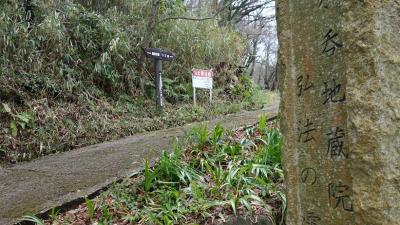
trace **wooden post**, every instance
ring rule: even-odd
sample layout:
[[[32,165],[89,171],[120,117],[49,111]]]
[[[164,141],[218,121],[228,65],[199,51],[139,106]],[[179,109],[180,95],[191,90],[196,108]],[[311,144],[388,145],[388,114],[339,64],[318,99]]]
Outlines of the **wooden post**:
[[[155,65],[155,76],[156,96],[156,103],[157,111],[160,113],[164,112],[163,111],[163,102],[162,81],[162,60],[168,61],[172,61],[176,57],[174,53],[170,52],[160,49],[144,48],[145,54],[148,58],[150,58],[154,59]]]
[[[163,101],[162,82],[162,61],[158,59],[156,59],[155,62],[155,68],[156,74],[155,78],[156,92],[156,103],[157,109],[161,114],[163,111]]]
[[[194,106],[196,106],[196,89],[194,86],[193,91],[193,96]]]
[[[209,98],[210,102],[210,106],[212,103],[212,89],[210,89]]]

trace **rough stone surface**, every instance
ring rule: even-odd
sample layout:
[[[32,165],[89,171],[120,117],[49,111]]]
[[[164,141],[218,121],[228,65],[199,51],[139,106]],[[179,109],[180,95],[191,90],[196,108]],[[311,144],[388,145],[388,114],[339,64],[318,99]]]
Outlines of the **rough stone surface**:
[[[273,222],[270,221],[272,220],[265,216],[258,217],[257,219],[252,219],[240,217],[236,217],[232,216],[233,217],[229,217],[225,222],[223,222],[215,225],[272,225],[275,223]]]
[[[117,180],[142,170],[144,160],[148,159],[151,163],[158,158],[162,150],[171,149],[171,144],[194,126],[200,124],[190,124],[185,126],[136,135],[117,141],[109,142],[83,148],[60,154],[48,156],[31,162],[19,164],[13,167],[0,170],[0,225],[9,225],[15,223],[24,215],[41,212],[93,193],[107,186]],[[231,129],[256,123],[261,115],[275,116],[278,110],[278,103],[274,102],[267,109],[251,112],[244,112],[225,116],[206,122],[211,130],[218,122],[227,129]]]
[[[287,188],[288,214],[287,225],[400,225],[400,1],[396,0],[279,0],[277,4],[278,21],[279,55],[279,72],[281,92],[281,127],[285,138],[283,157]]]

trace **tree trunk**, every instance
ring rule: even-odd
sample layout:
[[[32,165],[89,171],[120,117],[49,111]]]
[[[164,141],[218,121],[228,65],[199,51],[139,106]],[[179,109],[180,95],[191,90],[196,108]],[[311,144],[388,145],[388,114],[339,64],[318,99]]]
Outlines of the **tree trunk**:
[[[270,56],[269,49],[269,44],[267,44],[266,53],[266,60],[265,64],[264,77],[263,82],[262,82],[261,78],[262,76],[260,71],[260,73],[258,81],[258,85],[259,84],[261,85],[262,83],[264,84],[264,88],[266,88],[265,85],[265,80],[266,80],[268,76],[269,64],[269,54]]]
[[[266,52],[266,62],[265,66],[264,81],[265,88],[268,89],[270,87],[268,81],[269,75],[268,77],[269,71],[269,66],[270,50],[270,43],[267,43]]]
[[[252,56],[251,57],[252,63],[250,72],[250,76],[253,77],[255,68],[256,62],[257,49],[259,36],[256,36],[253,40],[252,52]]]

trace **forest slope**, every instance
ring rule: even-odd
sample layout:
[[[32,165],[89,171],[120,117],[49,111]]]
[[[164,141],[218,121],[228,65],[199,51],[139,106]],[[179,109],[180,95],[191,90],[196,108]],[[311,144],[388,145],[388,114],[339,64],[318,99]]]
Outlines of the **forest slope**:
[[[158,1],[157,6],[146,0],[122,1],[109,1],[99,4],[90,4],[86,1],[68,1],[51,0],[43,1],[0,1],[0,30],[0,160],[7,161],[29,160],[36,157],[113,139],[143,131],[164,128],[209,118],[214,115],[236,112],[242,109],[260,108],[266,99],[248,78],[240,74],[240,67],[245,47],[245,39],[230,26],[223,26],[216,20],[193,21],[189,20],[169,20],[165,18],[181,15],[193,16],[181,1]],[[154,104],[154,91],[153,62],[144,58],[142,48],[147,46],[165,48],[178,54],[175,62],[165,63],[164,94],[166,101],[166,114],[156,115]],[[214,94],[217,98],[213,106],[191,107],[192,90],[190,77],[192,68],[215,69],[215,87]],[[200,93],[200,101],[206,102],[206,93]],[[202,14],[208,13],[206,8]]]

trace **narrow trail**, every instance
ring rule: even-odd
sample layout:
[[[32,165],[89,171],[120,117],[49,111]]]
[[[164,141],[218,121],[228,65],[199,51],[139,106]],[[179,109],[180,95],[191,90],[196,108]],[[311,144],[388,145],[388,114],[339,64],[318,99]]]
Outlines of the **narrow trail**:
[[[209,129],[220,123],[224,128],[231,129],[256,123],[262,113],[270,117],[277,115],[279,102],[274,102],[268,107],[259,111],[244,112],[223,116],[206,122],[190,124],[180,127],[135,135],[119,140],[86,147],[59,154],[47,156],[27,163],[22,163],[10,168],[0,170],[0,221],[1,225],[15,224],[24,215],[46,211],[52,208],[94,193],[115,181],[142,170],[144,158],[153,163],[163,150],[169,149],[176,138],[182,136],[194,126],[200,124],[208,124]]]

